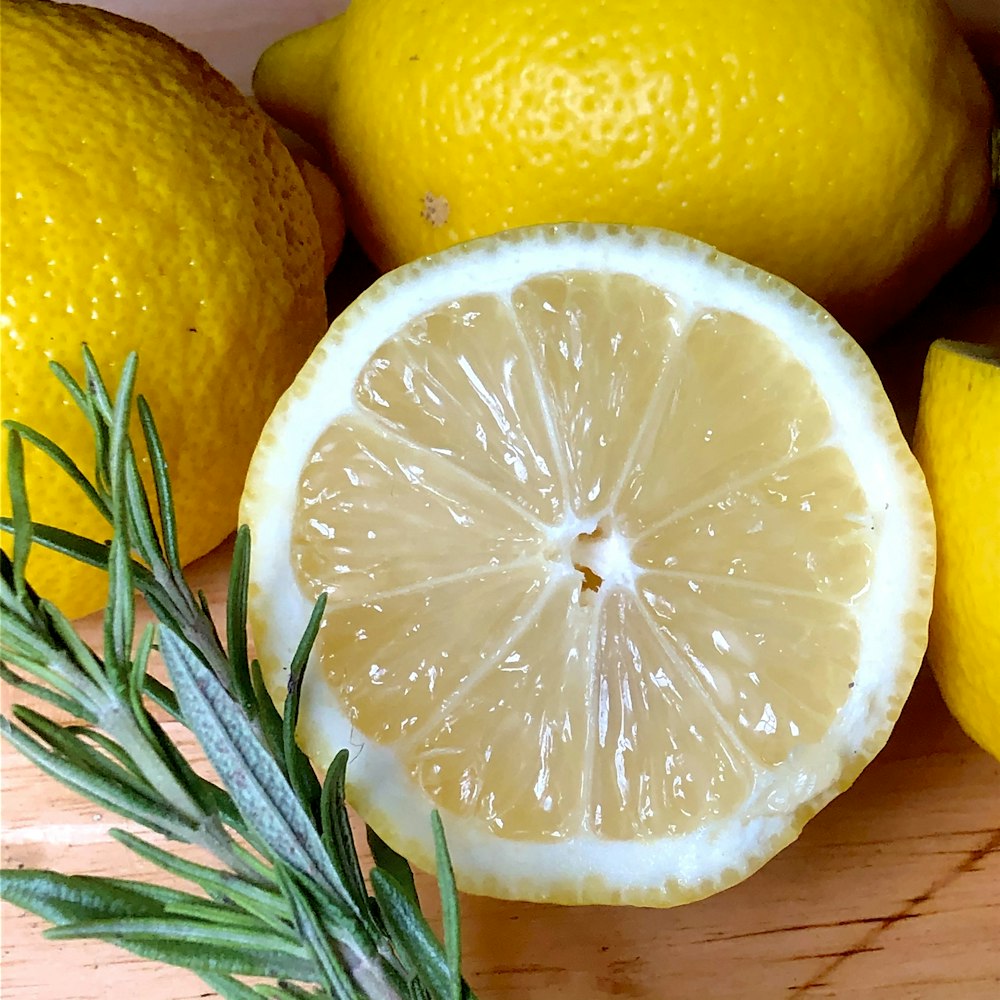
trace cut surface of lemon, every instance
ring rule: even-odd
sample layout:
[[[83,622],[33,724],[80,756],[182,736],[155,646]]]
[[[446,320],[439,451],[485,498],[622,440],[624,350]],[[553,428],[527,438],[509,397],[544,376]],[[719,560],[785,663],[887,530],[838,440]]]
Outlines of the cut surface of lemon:
[[[434,867],[428,812],[441,811],[460,888],[504,897],[673,906],[741,881],[797,836],[805,821],[850,783],[884,744],[912,683],[925,649],[934,567],[934,530],[926,487],[866,356],[826,313],[790,285],[692,240],[657,230],[563,224],[512,231],[444,251],[386,275],[339,317],[272,415],[250,468],[241,512],[253,536],[249,620],[271,692],[281,699],[291,658],[319,593],[329,601],[303,687],[299,739],[319,767],[349,747],[349,798],[383,838],[421,867]]]

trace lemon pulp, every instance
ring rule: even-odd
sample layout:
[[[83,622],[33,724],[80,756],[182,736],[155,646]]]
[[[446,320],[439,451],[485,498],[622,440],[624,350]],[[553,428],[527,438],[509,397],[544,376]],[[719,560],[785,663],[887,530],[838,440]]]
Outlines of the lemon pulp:
[[[320,433],[299,480],[290,553],[299,585],[309,596],[329,592],[317,663],[357,732],[387,746],[438,808],[483,822],[498,836],[522,841],[572,838],[584,831],[608,839],[656,838],[695,830],[708,819],[736,811],[763,770],[785,767],[794,749],[821,740],[850,691],[861,640],[853,604],[868,586],[875,518],[810,372],[771,331],[732,311],[679,309],[671,293],[634,275],[580,271],[530,277],[507,293],[458,297],[413,319],[376,349],[354,381],[353,405]]]

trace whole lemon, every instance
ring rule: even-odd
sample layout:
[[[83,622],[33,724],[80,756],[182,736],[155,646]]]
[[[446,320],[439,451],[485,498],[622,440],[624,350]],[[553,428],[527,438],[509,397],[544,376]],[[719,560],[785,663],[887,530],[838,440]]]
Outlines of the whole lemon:
[[[268,412],[326,327],[323,257],[318,226],[303,179],[270,123],[199,56],[149,27],[89,8],[28,0],[2,0],[2,262],[2,416],[25,423],[57,440],[85,472],[94,468],[89,428],[47,368],[54,359],[82,378],[81,343],[87,342],[113,384],[129,351],[139,350],[139,386],[156,413],[175,492],[182,558],[191,559],[213,548],[234,529],[246,465]],[[32,518],[102,540],[111,531],[53,463],[28,446],[26,471]],[[40,592],[73,616],[102,605],[107,585],[104,574],[36,546],[29,559],[28,578]],[[5,475],[0,508],[10,514]]]
[[[1000,324],[992,345],[961,344],[941,339],[933,343],[927,355],[913,448],[924,470],[933,505],[938,537],[938,562],[928,655],[945,702],[969,736],[1000,760],[1000,582]]]
[[[548,0],[544,4],[510,0],[471,4],[463,0],[354,0],[341,18],[277,41],[259,61],[253,86],[262,105],[281,121],[325,138],[347,200],[348,221],[377,265],[388,268],[462,240],[523,224],[575,220],[643,224],[678,230],[787,278],[823,304],[857,336],[883,327],[918,301],[982,234],[990,216],[992,98],[943,0],[887,4],[880,0],[775,0],[769,4],[730,0]]]

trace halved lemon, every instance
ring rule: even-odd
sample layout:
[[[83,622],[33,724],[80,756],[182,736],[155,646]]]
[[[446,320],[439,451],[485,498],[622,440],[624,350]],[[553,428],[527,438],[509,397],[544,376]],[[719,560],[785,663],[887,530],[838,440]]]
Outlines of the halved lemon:
[[[441,810],[460,888],[499,896],[567,902],[624,902],[666,906],[698,898],[740,881],[792,840],[815,812],[850,784],[886,741],[925,652],[934,563],[934,530],[926,487],[866,356],[822,309],[786,283],[688,238],[654,230],[566,224],[512,231],[448,250],[387,274],[338,318],[270,419],[250,468],[241,514],[254,536],[249,613],[257,649],[273,692],[281,697],[287,666],[318,593],[328,593],[327,612],[305,683],[299,735],[319,767],[348,746],[350,800],[384,839],[420,866],[433,867],[428,812]]]

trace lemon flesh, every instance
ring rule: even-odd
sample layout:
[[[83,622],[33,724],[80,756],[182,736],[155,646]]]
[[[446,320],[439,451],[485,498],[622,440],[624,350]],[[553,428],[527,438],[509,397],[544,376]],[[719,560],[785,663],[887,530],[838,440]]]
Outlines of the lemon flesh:
[[[307,682],[301,737],[316,761],[325,764],[343,743],[359,748],[351,795],[383,836],[426,864],[428,846],[418,818],[436,806],[444,815],[461,884],[468,889],[543,899],[676,903],[737,881],[795,836],[805,819],[851,780],[883,743],[918,667],[926,635],[934,541],[923,482],[863,355],[823,312],[787,286],[685,239],[656,232],[570,226],[525,231],[459,248],[388,277],[337,322],[267,427],[251,471],[242,509],[257,539],[250,609],[264,664],[277,687],[281,663],[314,598],[325,591],[329,602]]]

